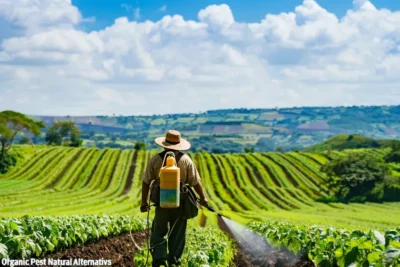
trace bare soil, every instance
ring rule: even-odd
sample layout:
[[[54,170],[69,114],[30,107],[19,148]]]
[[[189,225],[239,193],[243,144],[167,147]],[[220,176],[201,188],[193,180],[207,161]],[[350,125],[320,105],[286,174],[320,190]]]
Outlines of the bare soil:
[[[131,233],[136,245],[132,241],[130,234],[128,233],[100,240],[94,243],[88,244],[84,246],[72,248],[64,251],[46,255],[44,258],[48,258],[65,260],[70,259],[81,259],[92,260],[103,259],[112,261],[112,266],[125,267],[132,267],[134,254],[138,251],[138,247],[143,247],[147,240],[147,231]],[[307,259],[301,258],[296,258],[294,254],[286,249],[281,249],[268,245],[268,249],[264,252],[255,255],[253,250],[248,247],[241,245],[240,240],[236,240],[238,251],[235,256],[233,266],[238,267],[314,267],[315,265]],[[219,227],[226,232],[234,239],[233,235],[222,219],[219,219]]]
[[[72,259],[77,259],[96,260],[103,259],[112,261],[112,266],[127,267],[133,267],[133,258],[135,253],[138,249],[133,242],[129,233],[121,235],[100,240],[98,242],[85,245],[86,246],[72,248],[61,252],[47,255],[43,258],[59,259],[63,260]],[[135,242],[138,246],[143,247],[147,239],[147,230],[142,232],[136,232],[131,234]]]

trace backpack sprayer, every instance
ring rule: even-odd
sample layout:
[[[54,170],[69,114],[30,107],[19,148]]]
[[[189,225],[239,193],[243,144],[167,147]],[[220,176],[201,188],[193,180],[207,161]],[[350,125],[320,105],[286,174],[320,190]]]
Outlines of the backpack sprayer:
[[[180,190],[180,170],[177,165],[177,162],[175,158],[175,154],[172,152],[167,152],[164,157],[162,165],[159,176],[160,178],[160,207],[165,208],[178,208],[180,205]],[[196,202],[208,209],[210,211],[215,213],[221,217],[223,216],[208,204],[203,204],[200,200],[196,198]],[[166,160],[166,166],[163,165]]]

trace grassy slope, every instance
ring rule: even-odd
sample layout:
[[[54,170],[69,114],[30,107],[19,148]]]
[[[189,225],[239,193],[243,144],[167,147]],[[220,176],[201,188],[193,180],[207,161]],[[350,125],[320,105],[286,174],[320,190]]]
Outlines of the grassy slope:
[[[339,150],[339,151],[347,149],[373,148],[384,148],[392,146],[396,144],[400,146],[400,141],[396,140],[377,140],[357,134],[351,135],[341,134],[343,135],[338,135],[324,142],[311,147],[305,149],[305,151],[312,152],[321,152],[329,150]]]
[[[213,206],[221,210],[225,215],[242,222],[250,220],[281,220],[298,223],[329,225],[342,228],[377,229],[396,227],[400,218],[400,203],[375,204],[369,203],[364,205],[356,204],[349,205],[339,204],[326,205],[312,200],[324,191],[322,183],[325,177],[319,172],[320,165],[328,160],[323,154],[290,152],[286,154],[274,153],[264,153],[229,155],[190,154],[196,163]],[[0,214],[4,216],[39,215],[59,215],[113,213],[132,214],[137,212],[140,199],[140,177],[152,152],[140,152],[112,150],[54,148],[50,147],[21,147],[26,155],[23,161],[8,174],[0,177]],[[374,151],[362,150],[371,153],[379,153]],[[211,222],[213,215],[209,215]]]

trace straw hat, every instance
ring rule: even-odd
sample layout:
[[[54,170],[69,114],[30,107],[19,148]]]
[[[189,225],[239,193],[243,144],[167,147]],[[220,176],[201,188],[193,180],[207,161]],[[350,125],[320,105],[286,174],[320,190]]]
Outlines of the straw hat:
[[[181,138],[181,134],[177,131],[173,130],[169,130],[166,134],[166,136],[164,137],[159,137],[155,139],[155,143],[160,146],[168,149],[175,150],[186,150],[190,149],[191,145],[186,139]]]

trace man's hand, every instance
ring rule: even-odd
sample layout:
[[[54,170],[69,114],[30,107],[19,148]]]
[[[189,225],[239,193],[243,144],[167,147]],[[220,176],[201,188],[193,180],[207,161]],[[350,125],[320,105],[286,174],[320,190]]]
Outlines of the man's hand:
[[[200,199],[200,204],[203,205],[207,205],[208,203],[208,199],[205,197]]]
[[[142,213],[147,212],[151,209],[150,208],[147,203],[142,203],[140,209],[140,210]]]
[[[149,192],[150,185],[143,181],[142,184],[142,197],[140,211],[142,212],[146,212],[148,211],[150,207],[148,206],[147,199]]]

